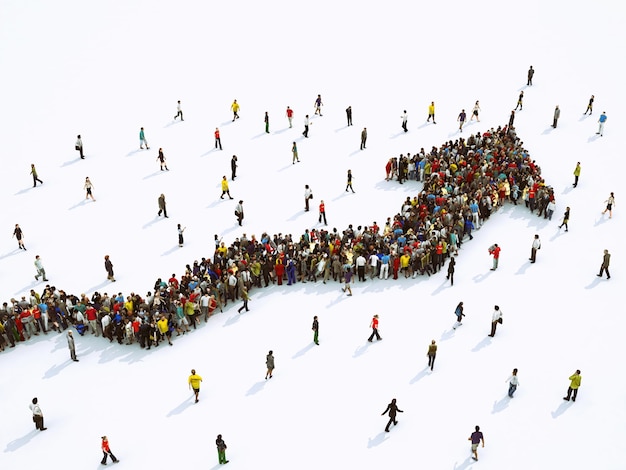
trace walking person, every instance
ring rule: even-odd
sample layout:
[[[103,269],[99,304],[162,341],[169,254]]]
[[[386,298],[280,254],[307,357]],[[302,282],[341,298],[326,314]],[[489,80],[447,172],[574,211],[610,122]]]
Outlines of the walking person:
[[[269,116],[267,110],[265,113],[264,119],[265,127],[265,131],[266,133],[270,133],[269,128]]]
[[[293,111],[288,105],[286,111],[286,116],[288,120],[289,124],[289,128],[292,128]]]
[[[305,138],[308,138],[309,126],[310,124],[309,115],[307,114],[304,119],[304,130],[302,134]]]
[[[595,133],[603,136],[603,134],[605,123],[607,119],[606,112],[603,112],[598,121],[599,125],[598,132]]]
[[[430,105],[428,107],[428,115],[427,122],[430,122],[431,117],[433,121],[433,124],[436,124],[435,119],[435,104],[433,100]]]
[[[345,190],[347,192],[348,192],[348,188],[353,192],[351,193],[355,193],[352,186],[352,178],[353,178],[351,170],[349,169],[347,172],[347,184]]]
[[[594,95],[591,95],[586,110],[584,114],[585,115],[586,115],[588,111],[590,116],[592,114],[594,98]]]
[[[229,188],[228,181],[225,175],[221,182],[222,195],[221,193],[220,199],[223,199],[224,195],[228,195],[229,199],[233,199],[230,194],[229,192]]]
[[[75,348],[75,343],[72,331],[68,330],[66,335],[68,344],[68,347],[70,352],[70,356],[72,360],[72,361],[76,362],[80,361],[77,358]]]
[[[312,325],[313,337],[313,342],[317,345],[319,345],[319,325],[318,316],[314,316]]]
[[[219,148],[219,150],[222,150],[222,147],[220,133],[219,128],[216,127],[214,133],[215,145],[215,149]]]
[[[109,442],[107,436],[102,436],[101,448],[103,452],[103,457],[101,461],[102,466],[103,465],[107,465],[107,458],[110,457],[114,463],[118,463],[119,461],[112,452],[110,448]],[[182,121],[182,116],[181,119]]]
[[[91,198],[94,202],[96,201],[94,197],[92,192],[94,187],[89,177],[86,177],[85,183],[84,184],[84,188],[86,192],[86,199],[87,199]]]
[[[517,368],[513,368],[512,374],[505,382],[509,382],[508,396],[512,399],[516,390],[519,385],[519,381],[517,376],[518,370]]]
[[[436,356],[437,348],[436,341],[433,339],[430,344],[428,348],[427,354],[428,360],[428,368],[429,366],[432,372],[433,370]]]
[[[575,182],[574,180],[573,186],[574,188],[577,187],[578,182],[580,174],[581,174],[581,166],[580,162],[577,162],[575,169],[573,173],[575,177]]]
[[[272,374],[275,367],[275,362],[272,349],[270,350],[266,357],[266,365],[267,369],[265,379],[272,378]]]
[[[493,271],[495,271],[498,267],[499,260],[501,248],[497,245],[499,244],[493,244],[489,249],[489,254],[493,256],[493,265],[491,269]]]
[[[178,240],[179,247],[183,247],[184,243],[184,239],[183,234],[186,229],[186,227],[181,227],[181,224],[177,224]]]
[[[532,65],[531,65],[528,71],[527,76],[527,86],[532,86],[532,80],[535,72]]]
[[[322,95],[318,94],[316,99],[314,103],[315,113],[317,115],[322,116],[321,112],[321,108],[323,105],[322,101],[321,96]]]
[[[292,164],[295,164],[296,160],[298,162],[300,162],[298,155],[298,151],[296,141],[292,142]]]
[[[606,203],[606,207],[602,214],[605,214],[608,210],[609,214],[609,218],[612,218],[612,209],[615,204],[614,192],[611,192],[609,197],[608,198],[605,202]]]
[[[231,164],[231,179],[233,182],[236,178],[236,174],[238,166],[238,159],[236,155],[233,155],[231,159],[230,166]]]
[[[511,114],[509,118],[508,125],[509,129],[514,127],[515,114],[515,110],[514,110],[510,112],[512,113]]]
[[[245,309],[246,312],[249,311],[248,304],[250,298],[249,295],[248,290],[244,285],[241,292],[241,296],[243,303],[243,305],[238,309],[238,313],[242,313],[240,312]]]
[[[502,317],[502,313],[498,305],[494,306],[494,311],[492,315],[491,329],[491,333],[487,336],[494,337],[495,335],[498,323],[502,324],[501,323],[503,322]]]
[[[16,238],[18,242],[18,248],[26,251],[26,249],[24,243],[24,237],[23,232],[19,225],[20,224],[15,224],[15,228],[12,237]]]
[[[560,109],[558,105],[556,105],[553,116],[553,122],[552,127],[555,128],[557,127],[558,120],[560,116]]]
[[[464,306],[462,300],[457,306],[454,312],[457,318],[457,321],[453,327],[453,329],[456,329],[457,327],[462,325],[462,319],[465,315],[463,312]]]
[[[239,119],[239,115],[240,105],[238,104],[236,99],[232,102],[231,109],[233,113],[233,117],[232,122],[233,122],[237,119]]]
[[[239,226],[242,226],[242,222],[244,218],[243,200],[239,200],[239,201],[235,208],[235,213],[238,223]]]
[[[459,123],[459,132],[462,132],[462,129],[466,119],[466,114],[464,109],[463,108],[461,112],[458,116],[457,120]]]
[[[346,108],[347,126],[352,126],[352,110],[351,106],[349,106]]]
[[[41,277],[42,277],[44,282],[47,282],[48,280],[46,276],[45,270],[43,266],[42,261],[39,255],[36,255],[34,263],[35,267],[36,267],[37,273],[35,276],[36,281],[37,280]]]
[[[33,181],[33,187],[36,187],[37,183],[38,182],[43,185],[43,181],[38,178],[38,174],[34,164],[31,164],[31,169],[30,174],[32,175]]]
[[[183,115],[183,114],[181,106],[181,102],[179,99],[177,102],[177,112],[175,116],[174,115],[174,120],[176,120],[179,116],[182,122],[183,120],[184,122]]]
[[[605,271],[608,279],[611,277],[609,272],[610,256],[611,256],[607,249],[605,249],[604,252],[602,263],[601,265],[599,274],[596,276],[601,277]]]
[[[166,206],[166,202],[164,194],[163,193],[159,196],[158,201],[158,208],[159,206],[158,217],[159,215],[160,217],[163,212],[165,218],[168,218]]]
[[[456,262],[454,257],[451,257],[448,266],[446,279],[450,279],[451,285],[452,287],[454,283],[454,278],[455,266]]]
[[[361,137],[360,150],[362,150],[366,148],[367,133],[367,129],[365,128],[364,127],[361,133]]]
[[[536,261],[536,256],[537,252],[541,247],[541,242],[538,234],[535,234],[532,244],[531,249],[531,257],[528,259],[532,262],[530,263],[535,263]]]
[[[521,111],[523,108],[523,103],[524,91],[522,90],[519,95],[516,107],[514,110],[516,110],[519,108]]]
[[[396,419],[397,413],[403,413],[403,410],[400,410],[397,406],[395,397],[388,405],[385,411],[380,415],[383,416],[389,412],[389,420],[385,428],[385,432],[389,432],[389,427],[393,422],[394,426],[398,424],[398,422]]]
[[[475,430],[468,439],[471,441],[471,451],[473,454],[472,459],[476,461],[478,460],[478,456],[477,451],[478,446],[482,441],[482,446],[484,449],[484,437],[482,432],[480,432],[480,427],[475,425]]]
[[[77,139],[75,145],[75,150],[79,151],[80,158],[82,159],[86,158],[84,157],[83,148],[83,144],[82,140],[81,135],[77,135]]]
[[[313,198],[313,194],[311,189],[309,185],[307,183],[305,186],[304,198],[305,202],[305,212],[309,212],[309,201]]]
[[[38,399],[35,397],[29,405],[31,411],[33,416],[33,421],[37,430],[43,431],[47,429],[44,425],[44,417],[41,409],[38,403]]]
[[[110,259],[109,255],[105,255],[104,259],[105,261],[104,265],[107,273],[107,279],[113,282],[115,282],[114,276],[113,265]]]
[[[166,159],[163,152],[162,148],[159,148],[158,155],[156,160],[159,161],[160,165],[160,170],[162,171],[166,170],[169,171],[169,170],[166,163]]]
[[[566,230],[565,230],[567,233],[568,229],[568,224],[570,216],[570,207],[568,206],[565,211],[561,225],[559,225],[559,229],[561,229],[561,227],[565,226]]]
[[[140,149],[141,149],[145,148],[143,147],[145,144],[146,149],[148,149],[150,148],[146,139],[145,136],[144,128],[142,127],[141,126],[139,135],[140,143]]]
[[[581,379],[582,379],[580,370],[576,370],[576,372],[569,377],[570,383],[567,391],[567,395],[563,399],[567,401],[571,400],[575,402],[577,397],[578,390],[581,384]]]
[[[372,327],[372,332],[368,339],[368,342],[372,342],[374,337],[376,337],[377,341],[383,340],[382,339],[378,332],[379,319],[379,315],[375,314],[372,319],[370,325],[371,329]]]
[[[216,443],[218,455],[218,460],[219,464],[225,464],[229,462],[230,461],[226,459],[225,453],[227,448],[227,446],[223,440],[222,436],[223,435],[219,434],[216,439]]]
[[[407,112],[408,111],[404,110],[402,115],[401,116],[402,123],[401,126],[405,133],[408,132],[407,124],[408,120]]]
[[[352,296],[351,285],[353,278],[353,274],[352,270],[350,266],[349,266],[345,269],[344,276],[344,286],[342,289],[343,292],[347,292],[347,296]]]
[[[470,120],[471,122],[476,116],[477,122],[480,122],[479,115],[479,113],[481,110],[479,103],[479,102],[477,99],[473,108],[472,113]]]
[[[199,399],[200,385],[202,381],[202,377],[196,374],[196,370],[192,368],[191,374],[188,378],[188,384],[189,388],[193,390],[195,397],[195,403],[198,403]]]
[[[324,222],[324,225],[327,225],[326,215],[325,208],[325,204],[323,200],[321,200],[319,206],[319,214],[318,223]]]

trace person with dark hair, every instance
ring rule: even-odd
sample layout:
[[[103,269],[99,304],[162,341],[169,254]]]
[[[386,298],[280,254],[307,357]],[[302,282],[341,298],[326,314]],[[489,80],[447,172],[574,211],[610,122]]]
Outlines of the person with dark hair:
[[[265,379],[272,378],[273,371],[275,367],[275,363],[274,359],[273,352],[274,351],[270,350],[266,357],[266,365],[267,369]]]
[[[298,162],[300,162],[298,155],[298,151],[296,141],[292,142],[292,164],[295,164],[296,160]]]
[[[237,119],[239,119],[239,115],[238,113],[240,109],[240,105],[238,104],[236,99],[232,102],[231,109],[233,113],[233,117],[232,122],[233,122]]]
[[[585,115],[586,115],[588,111],[590,116],[592,113],[594,98],[595,100],[594,95],[591,95],[586,110],[584,114]]]
[[[146,149],[148,149],[150,148],[146,139],[145,136],[144,128],[142,127],[141,126],[139,135],[140,143],[140,149],[141,149],[145,148],[143,147],[145,144]]]
[[[570,216],[570,207],[568,206],[565,211],[561,225],[559,225],[559,229],[563,226],[565,226],[566,230],[565,230],[567,233],[568,229],[568,224]]]
[[[367,134],[367,128],[364,127],[361,133],[361,137],[360,150],[362,150],[366,148]]]
[[[110,449],[110,448],[107,436],[102,436],[101,448],[103,452],[103,457],[101,462],[102,466],[107,464],[107,457],[108,459],[109,455],[114,463],[118,463],[120,461],[115,456]]]
[[[402,414],[403,410],[400,410],[397,406],[395,397],[388,405],[385,411],[380,415],[383,416],[387,413],[389,414],[389,420],[385,428],[385,432],[389,432],[389,427],[393,422],[394,426],[398,424],[398,421],[396,420],[396,416],[398,412]]]
[[[38,403],[38,399],[36,397],[32,399],[32,403],[28,406],[32,412],[33,416],[33,421],[35,424],[37,430],[43,431],[47,429],[44,425],[44,419],[42,411]]]
[[[435,119],[435,105],[434,100],[428,107],[428,115],[427,122],[430,122],[431,117],[433,120],[433,124],[436,124]]]
[[[72,361],[77,362],[79,361],[76,356],[75,343],[72,331],[68,330],[66,335],[67,337],[68,346],[70,353],[70,354]]]
[[[16,238],[18,242],[18,248],[26,251],[26,249],[24,243],[24,238],[22,230],[19,225],[20,224],[15,224],[15,228],[12,237]]]
[[[495,271],[498,267],[500,252],[501,250],[498,244],[494,244],[489,248],[489,252],[493,257],[493,265],[491,269],[493,271]]]
[[[321,96],[322,95],[318,94],[316,99],[314,103],[315,113],[313,113],[322,117],[321,108],[323,105],[322,101]]]
[[[557,126],[558,120],[560,116],[560,109],[558,105],[556,105],[556,107],[554,111],[552,128],[556,128]]]
[[[347,296],[352,296],[351,285],[352,280],[353,276],[353,273],[350,266],[348,266],[345,271],[344,276],[344,286],[342,289],[343,292],[347,292]]]
[[[577,397],[578,390],[581,384],[581,371],[577,369],[574,374],[569,377],[570,382],[570,386],[568,387],[567,394],[563,399],[567,401],[571,400],[575,402]]]
[[[166,206],[166,202],[164,194],[163,193],[159,196],[158,201],[158,208],[159,206],[158,217],[159,215],[160,217],[163,212],[164,218],[168,218]]]
[[[536,256],[537,252],[541,247],[541,242],[538,234],[535,234],[531,249],[531,257],[528,259],[532,262],[530,263],[535,263],[536,261]]]
[[[313,194],[311,189],[309,185],[307,183],[305,186],[304,198],[305,200],[305,212],[309,212],[309,200],[313,198]]]
[[[107,272],[107,279],[113,282],[115,282],[114,276],[113,265],[110,259],[109,255],[105,255],[104,260],[105,258],[105,269]]]
[[[84,188],[86,192],[86,196],[85,200],[91,198],[94,202],[96,201],[93,195],[93,189],[94,187],[89,177],[86,177],[84,185]]]
[[[181,227],[181,224],[177,224],[178,237],[178,241],[179,247],[183,247],[184,241],[184,239],[183,234],[186,229],[186,227]]]
[[[323,200],[320,201],[319,210],[319,215],[318,222],[321,223],[323,219],[324,225],[327,225],[326,214],[325,209],[325,205]]]
[[[225,464],[229,462],[230,461],[226,459],[225,453],[227,446],[223,440],[221,434],[217,435],[216,443],[218,454],[218,460],[219,464]]]
[[[165,170],[169,171],[169,170],[166,163],[166,159],[164,155],[163,150],[162,148],[159,148],[157,159],[160,163],[160,170],[163,171]]]
[[[33,187],[36,187],[37,183],[38,182],[43,185],[43,181],[38,178],[38,174],[34,164],[31,164],[31,170],[30,174],[32,175],[33,181]]]
[[[195,403],[198,403],[199,400],[200,384],[202,381],[202,377],[196,374],[196,373],[195,369],[191,369],[191,374],[188,379],[189,388],[194,390],[193,391],[195,396]]]
[[[524,91],[522,90],[519,95],[515,110],[515,112],[518,108],[521,110],[523,110],[523,105]]]
[[[269,116],[267,110],[265,113],[264,119],[265,127],[265,131],[266,133],[270,133],[269,128]]]
[[[451,282],[451,286],[453,286],[454,282],[454,278],[455,266],[456,262],[454,257],[451,257],[448,266],[447,275],[446,279],[449,279]]]
[[[289,124],[289,128],[293,128],[292,127],[293,111],[288,105],[286,111],[286,116],[288,119]]]
[[[319,331],[319,325],[318,316],[314,316],[313,322],[312,325],[312,331],[314,332],[314,336],[313,340],[316,345],[319,345],[319,339],[318,341]]]
[[[609,218],[612,218],[612,209],[615,203],[614,193],[612,192],[611,192],[609,197],[608,198],[605,202],[606,203],[606,207],[602,214],[605,214],[608,210],[609,214]]]
[[[462,109],[462,110],[458,116],[457,120],[459,123],[459,132],[462,132],[463,126],[466,120],[466,114],[464,109]]]
[[[464,306],[463,308],[463,303],[461,300],[457,306],[454,312],[457,318],[457,322],[453,327],[453,329],[456,329],[457,327],[462,325],[462,319],[465,315],[463,312]]]
[[[236,206],[235,209],[235,214],[237,218],[239,227],[240,226],[242,226],[242,222],[244,218],[243,200],[240,200]]]
[[[352,186],[352,177],[353,179],[352,173],[350,168],[347,172],[347,184],[345,190],[347,192],[348,192],[348,188],[353,192],[351,193],[355,193]]]
[[[303,133],[302,133],[305,138],[308,138],[308,135],[310,123],[309,115],[307,114],[304,119],[304,129]]]
[[[475,425],[475,430],[468,439],[471,441],[471,451],[473,455],[472,459],[477,461],[478,459],[477,450],[478,446],[482,441],[482,446],[484,449],[484,437],[482,432],[480,432],[480,427]]]
[[[408,132],[407,124],[408,122],[408,117],[407,112],[408,111],[404,110],[402,115],[401,116],[402,123],[401,126],[405,133]]]
[[[429,345],[427,353],[428,361],[428,368],[429,366],[432,372],[433,370],[436,356],[437,348],[436,341],[432,340],[430,345]]]
[[[498,323],[502,323],[502,313],[500,310],[499,306],[496,305],[494,308],[494,311],[492,315],[491,329],[491,333],[487,336],[494,337],[496,332],[497,326]]]
[[[223,199],[224,195],[228,195],[229,199],[233,199],[230,194],[228,182],[226,176],[224,175],[222,180],[221,183],[222,195],[221,193],[220,199]]]
[[[233,155],[231,159],[231,180],[234,181],[236,177],[236,173],[238,166],[238,162],[237,164],[238,159],[236,155]]]
[[[577,162],[575,169],[573,173],[575,177],[575,182],[574,180],[573,186],[574,188],[577,187],[578,182],[580,174],[581,174],[581,166],[580,162]]]
[[[77,135],[77,139],[75,145],[75,150],[79,151],[80,157],[82,159],[84,159],[83,146],[81,135]]]
[[[513,368],[512,375],[505,381],[509,383],[508,396],[513,399],[513,396],[516,390],[519,385],[519,381],[517,376],[518,370],[517,368]]]
[[[250,299],[247,287],[245,285],[242,287],[241,296],[243,303],[243,305],[238,309],[238,313],[241,313],[242,310],[249,311],[248,304],[249,299]]]
[[[610,279],[609,267],[610,261],[610,256],[611,256],[607,249],[605,249],[604,252],[603,259],[598,277],[602,277],[602,276],[605,271],[607,275],[607,279]]]
[[[370,325],[371,329],[372,327],[372,332],[369,338],[368,337],[368,342],[372,342],[375,335],[377,341],[383,340],[382,339],[378,332],[379,319],[379,315],[375,314],[372,319]]]
[[[183,120],[184,122],[183,115],[183,114],[181,106],[181,102],[179,99],[177,102],[177,112],[175,116],[174,115],[174,120],[176,120],[179,116],[182,122]]]
[[[352,110],[351,106],[349,106],[346,108],[347,126],[352,126]]]
[[[216,150],[219,146],[219,150],[222,150],[222,147],[220,133],[219,128],[216,127],[214,132],[215,144],[215,148]]]
[[[42,277],[44,282],[47,282],[48,280],[46,277],[45,269],[44,268],[41,259],[39,255],[36,255],[36,260],[35,258],[34,265],[36,266],[37,274],[35,275],[35,279],[38,280],[40,276],[41,277]]]
[[[527,86],[532,86],[532,80],[535,72],[532,65],[531,65],[528,71],[527,76]]]

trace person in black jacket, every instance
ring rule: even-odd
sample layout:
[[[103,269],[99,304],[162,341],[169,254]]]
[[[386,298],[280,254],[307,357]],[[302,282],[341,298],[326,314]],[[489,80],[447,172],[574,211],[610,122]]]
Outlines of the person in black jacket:
[[[403,411],[398,408],[396,404],[396,399],[394,398],[381,415],[382,416],[389,412],[389,420],[385,428],[385,432],[389,432],[389,427],[392,423],[397,426],[396,414],[398,412],[402,413]]]
[[[454,257],[452,257],[449,262],[448,266],[447,275],[446,279],[450,279],[451,282],[451,286],[453,286],[454,281],[453,279],[455,270],[455,266],[456,262]]]
[[[236,171],[238,166],[237,161],[238,160],[236,155],[233,155],[232,159],[231,160],[231,180],[234,181],[236,177]]]
[[[222,437],[221,433],[217,436],[216,443],[218,454],[218,460],[219,464],[225,464],[229,462],[230,461],[226,459],[225,452],[227,448],[227,447],[225,443],[222,438]]]
[[[314,316],[314,317],[312,325],[312,329],[314,333],[314,343],[317,345],[319,345],[318,334],[319,336],[319,327],[318,316]]]
[[[105,264],[105,269],[107,272],[107,279],[113,282],[115,282],[114,275],[113,266],[111,261],[109,255],[104,256],[105,261],[104,266]]]

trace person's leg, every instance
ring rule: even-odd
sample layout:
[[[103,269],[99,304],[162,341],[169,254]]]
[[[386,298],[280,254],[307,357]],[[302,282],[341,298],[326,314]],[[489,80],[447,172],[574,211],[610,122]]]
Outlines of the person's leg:
[[[573,388],[572,401],[576,401],[577,394],[578,390],[578,388],[574,389]]]

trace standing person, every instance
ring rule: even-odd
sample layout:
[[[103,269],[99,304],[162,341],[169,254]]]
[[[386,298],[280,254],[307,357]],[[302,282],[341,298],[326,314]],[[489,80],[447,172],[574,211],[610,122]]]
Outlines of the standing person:
[[[237,164],[238,159],[236,155],[233,155],[231,159],[231,164],[230,162],[231,168],[231,180],[234,181],[236,177],[237,167],[238,169],[238,162]]]
[[[473,108],[472,113],[470,120],[471,122],[476,116],[477,122],[480,122],[479,115],[479,113],[481,110],[479,103],[479,102],[477,99]]]
[[[38,398],[34,397],[29,407],[32,412],[33,416],[33,421],[35,424],[37,430],[43,431],[47,429],[44,425],[44,417],[41,409],[38,403]]]
[[[609,197],[608,198],[605,202],[606,203],[606,207],[602,214],[605,214],[608,210],[609,214],[609,218],[612,218],[612,209],[615,204],[614,192],[611,192]]]
[[[296,160],[298,162],[300,162],[298,155],[298,151],[296,141],[292,142],[292,164],[295,164]]]
[[[407,112],[408,111],[404,110],[402,115],[401,116],[402,123],[401,126],[405,133],[408,132],[407,124],[408,120]]]
[[[351,106],[349,106],[346,108],[347,126],[352,126],[352,110]]]
[[[511,128],[514,126],[515,114],[515,110],[512,110],[509,119],[508,123],[508,127]]]
[[[396,399],[394,397],[388,405],[385,411],[380,415],[383,416],[387,413],[389,413],[389,420],[385,428],[385,432],[389,432],[389,428],[391,424],[397,425],[396,416],[398,412],[400,413],[404,412],[398,408],[396,403]]]
[[[607,119],[606,112],[603,112],[598,121],[599,125],[598,132],[595,133],[603,136],[603,132],[605,123]]]
[[[309,212],[309,200],[313,198],[313,194],[311,189],[307,183],[305,186],[304,198],[305,200],[305,212]]]
[[[75,150],[79,151],[80,158],[83,159],[84,159],[83,146],[81,135],[77,135],[77,139],[75,145]]]
[[[114,276],[113,265],[110,259],[109,255],[105,255],[104,259],[105,261],[104,265],[107,272],[107,279],[113,282],[115,282]]]
[[[241,296],[243,303],[243,305],[238,309],[238,313],[242,313],[240,312],[245,309],[246,312],[249,311],[248,304],[249,299],[250,299],[249,295],[248,290],[244,285],[241,292]]]
[[[498,244],[494,244],[489,248],[489,252],[493,257],[493,266],[490,270],[495,271],[498,267],[500,252],[501,250]]]
[[[471,451],[473,454],[472,459],[476,461],[478,460],[478,456],[477,451],[478,446],[482,441],[482,446],[484,449],[484,437],[482,432],[480,432],[480,426],[475,426],[475,430],[468,439],[471,441]]]
[[[86,192],[86,199],[87,199],[91,198],[94,202],[96,201],[93,195],[92,191],[94,187],[92,183],[89,178],[87,176],[84,184],[84,188]]]
[[[607,279],[610,279],[609,267],[610,261],[610,255],[607,249],[604,250],[603,260],[601,265],[599,274],[596,276],[601,277],[605,271],[607,275]]]
[[[494,337],[496,332],[497,326],[498,323],[502,323],[502,313],[500,310],[499,306],[496,305],[494,308],[494,311],[492,315],[491,329],[491,333],[487,336]]]
[[[16,238],[18,242],[18,248],[26,251],[26,249],[24,243],[24,238],[22,230],[19,225],[20,224],[16,224],[15,227],[12,237]]]
[[[162,212],[163,213],[165,218],[168,218],[166,206],[166,203],[164,194],[163,193],[159,196],[158,201],[158,208],[159,206],[158,216],[160,216]]]
[[[38,178],[38,174],[34,164],[31,164],[31,169],[30,174],[32,175],[33,181],[33,187],[36,187],[37,183],[38,182],[43,185],[43,181]]]
[[[216,443],[218,455],[218,460],[219,464],[225,464],[229,462],[230,461],[226,459],[225,453],[227,446],[223,440],[221,434],[217,435]]]
[[[527,86],[532,86],[532,80],[535,72],[532,65],[531,65],[528,71],[527,76]]]
[[[372,319],[370,325],[371,329],[372,327],[372,332],[368,339],[368,342],[372,342],[375,336],[378,341],[382,340],[382,337],[378,334],[379,316],[375,314]]]
[[[365,128],[364,127],[361,133],[361,137],[360,150],[362,150],[366,148],[367,133],[367,129]]]
[[[219,148],[219,150],[222,150],[222,147],[220,133],[219,128],[216,127],[214,132],[215,144],[215,149]]]
[[[464,109],[462,109],[462,110],[457,119],[457,120],[459,123],[459,132],[462,132],[462,129],[466,119],[466,114]]]
[[[563,226],[567,227],[566,228],[566,233],[568,230],[568,223],[570,216],[570,207],[568,206],[565,211],[561,225],[559,225],[559,229]]]
[[[321,96],[322,95],[318,94],[314,104],[315,112],[316,115],[322,116],[321,112],[321,108],[323,105],[322,101]]]
[[[576,370],[574,374],[569,377],[570,383],[567,391],[567,395],[562,398],[568,402],[571,398],[575,403],[577,396],[578,390],[581,384],[581,379],[582,379],[580,370]]]
[[[37,274],[35,275],[35,279],[38,280],[40,276],[42,277],[44,282],[47,282],[48,280],[46,277],[46,275],[44,267],[43,267],[41,259],[39,255],[36,255],[34,263],[35,267],[36,265]]]
[[[428,348],[427,354],[428,358],[428,368],[429,366],[432,372],[433,370],[436,356],[437,348],[436,341],[433,339],[430,344]]]
[[[265,113],[264,119],[265,127],[265,131],[266,133],[270,133],[269,128],[269,116],[267,110]]]
[[[553,116],[553,122],[552,127],[555,128],[557,127],[557,123],[560,116],[560,109],[558,105],[556,105]]]
[[[166,170],[169,171],[169,170],[166,163],[166,159],[163,152],[162,148],[159,148],[158,155],[156,160],[159,161],[160,165],[160,170],[162,171]]]
[[[518,370],[517,368],[513,368],[512,374],[505,382],[509,383],[508,395],[511,399],[512,398],[516,390],[519,385],[519,381],[517,376]]]
[[[293,111],[288,105],[286,111],[286,116],[288,120],[289,124],[289,128],[293,128],[292,127]]]
[[[236,99],[232,102],[231,109],[233,113],[233,117],[232,122],[233,122],[237,119],[239,119],[239,115],[238,113],[240,109],[240,105],[238,104]]]
[[[347,185],[345,191],[348,192],[348,187],[353,192],[351,193],[355,193],[352,186],[352,173],[350,169],[347,172]]]
[[[272,378],[272,374],[275,367],[275,362],[272,350],[270,350],[266,357],[266,365],[267,369],[265,379]]]
[[[313,339],[314,343],[319,346],[319,325],[318,316],[314,316],[312,326],[312,331],[314,332]]]
[[[577,162],[575,169],[573,173],[575,177],[575,182],[574,180],[573,186],[574,188],[577,187],[578,182],[580,174],[581,174],[581,166],[580,162]]]
[[[221,193],[220,199],[223,199],[224,195],[227,194],[229,198],[229,199],[233,199],[230,194],[229,192],[229,188],[228,181],[225,175],[221,182],[222,195]]]
[[[242,226],[242,221],[244,218],[243,200],[239,200],[239,201],[235,208],[235,213],[238,223],[239,226]]]
[[[147,150],[148,149],[150,148],[147,141],[145,137],[144,128],[142,127],[141,126],[139,135],[140,143],[140,149],[143,149],[144,144]]]
[[[107,464],[107,457],[108,459],[109,455],[114,463],[118,463],[120,461],[114,455],[111,450],[109,444],[107,436],[102,436],[101,448],[103,452],[103,457],[101,462],[102,466]],[[182,116],[181,119],[182,121]]]
[[[348,292],[347,296],[352,296],[351,285],[351,284],[353,277],[353,273],[350,266],[348,266],[345,271],[344,276],[344,286],[342,289],[343,292]]]
[[[186,228],[187,227],[182,228],[181,225],[182,224],[177,224],[178,240],[179,247],[183,247],[184,241],[184,239],[183,234]]]
[[[309,115],[307,114],[304,119],[304,129],[303,133],[302,133],[305,138],[308,138],[309,126],[310,124]]]
[[[515,110],[516,110],[519,108],[521,111],[523,108],[523,100],[524,94],[523,90],[519,93],[517,104]]]
[[[183,120],[184,122],[183,115],[183,114],[181,106],[181,102],[179,99],[177,102],[177,112],[175,116],[174,115],[174,120],[176,120],[179,116],[182,122]]]
[[[594,95],[591,95],[586,110],[584,114],[585,115],[586,115],[588,111],[590,116],[592,113],[594,99]]]
[[[448,279],[451,281],[451,285],[452,287],[454,282],[454,278],[455,266],[456,262],[454,257],[451,257],[448,266],[447,275],[446,279]]]
[[[434,101],[432,101],[428,108],[428,115],[427,122],[430,122],[431,117],[433,120],[433,124],[436,124],[435,119],[435,105]]]
[[[193,390],[195,397],[195,403],[198,403],[199,399],[200,385],[202,381],[202,377],[196,374],[196,370],[192,368],[191,373],[188,379],[188,384],[189,388]]]
[[[532,262],[530,263],[535,263],[536,261],[536,256],[537,252],[541,247],[541,242],[538,234],[535,234],[532,244],[531,249],[531,257],[528,259]]]
[[[457,327],[462,325],[462,319],[465,315],[463,312],[464,306],[462,300],[457,306],[454,312],[457,318],[457,322],[453,327],[453,329],[456,329]]]
[[[323,200],[321,200],[319,206],[319,214],[318,223],[321,223],[323,219],[324,222],[324,225],[327,225],[326,214],[325,209],[325,205]]]
[[[72,361],[76,362],[80,361],[77,358],[75,348],[75,343],[72,331],[68,330],[66,335],[67,337],[68,346],[70,353],[70,354]]]

